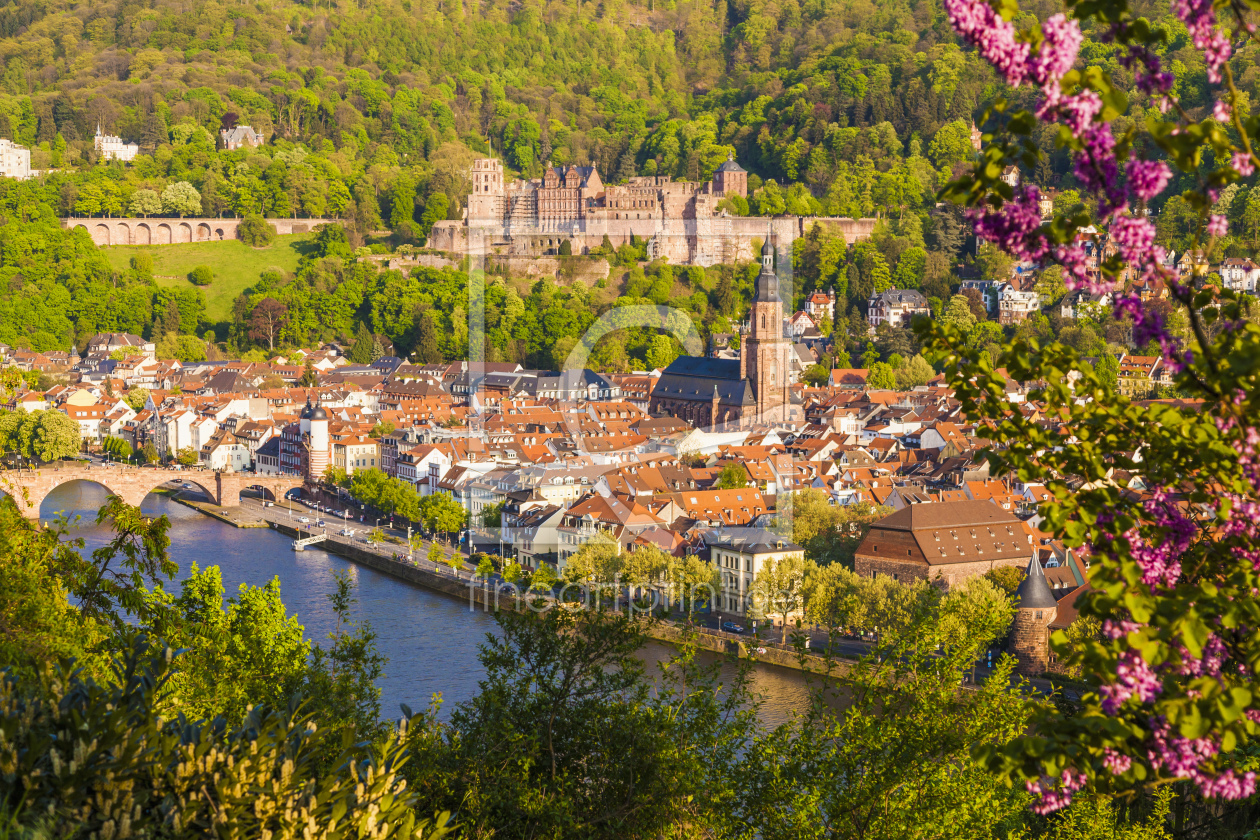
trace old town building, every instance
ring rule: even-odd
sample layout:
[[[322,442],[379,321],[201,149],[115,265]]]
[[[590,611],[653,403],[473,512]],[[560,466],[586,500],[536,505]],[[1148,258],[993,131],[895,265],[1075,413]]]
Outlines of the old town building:
[[[912,583],[918,580],[939,580],[950,588],[1001,566],[1024,566],[1035,551],[1030,533],[1014,514],[989,501],[968,500],[909,505],[875,524],[859,546],[855,555],[855,572],[866,577],[884,574],[902,582]]]

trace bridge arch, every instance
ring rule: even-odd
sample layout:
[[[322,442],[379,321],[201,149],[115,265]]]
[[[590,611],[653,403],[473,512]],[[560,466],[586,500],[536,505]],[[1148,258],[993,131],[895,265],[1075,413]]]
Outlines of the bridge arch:
[[[160,223],[157,228],[154,244],[160,245],[165,244],[172,244],[172,231],[171,226],[165,223]]]
[[[136,226],[131,244],[140,245],[150,245],[152,242],[152,233],[148,223],[141,223]]]
[[[193,240],[193,233],[192,226],[188,223],[184,222],[179,224],[175,232],[174,242],[178,243],[191,243]]]
[[[113,466],[76,466],[68,468],[53,467],[26,471],[9,470],[0,472],[0,490],[10,495],[24,516],[34,518],[40,515],[42,503],[54,489],[74,481],[88,481],[98,484],[130,505],[139,506],[150,493],[172,480],[199,488],[214,505],[239,506],[241,489],[259,486],[275,500],[283,499],[287,491],[304,485],[303,478],[296,476],[243,474]]]
[[[197,226],[196,237],[196,241],[210,241],[211,237],[211,229],[209,224],[203,222]]]

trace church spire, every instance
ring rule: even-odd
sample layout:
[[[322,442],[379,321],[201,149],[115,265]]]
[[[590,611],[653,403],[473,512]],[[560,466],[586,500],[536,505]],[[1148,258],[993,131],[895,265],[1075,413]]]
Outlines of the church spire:
[[[778,279],[774,267],[774,248],[771,243],[772,229],[770,229],[761,250],[761,270],[756,280],[756,287],[754,300],[764,302],[781,302],[778,289]]]

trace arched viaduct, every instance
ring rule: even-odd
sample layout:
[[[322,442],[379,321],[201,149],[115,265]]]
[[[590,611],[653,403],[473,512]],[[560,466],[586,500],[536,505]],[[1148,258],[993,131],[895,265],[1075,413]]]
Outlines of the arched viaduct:
[[[157,245],[215,241],[236,239],[241,219],[211,218],[63,218],[62,225],[69,229],[81,228],[87,231],[98,246],[127,245]],[[309,232],[322,223],[333,221],[329,219],[291,219],[273,218],[266,220],[275,227],[278,234],[297,234]]]
[[[304,480],[299,476],[268,475],[111,466],[88,467],[50,467],[33,470],[11,470],[0,473],[0,489],[12,497],[21,513],[28,518],[39,518],[41,504],[52,490],[65,483],[80,480],[97,483],[130,505],[138,506],[149,493],[172,479],[199,487],[217,505],[231,506],[239,504],[241,491],[253,487],[262,487],[276,500],[282,499],[289,490],[303,486]]]

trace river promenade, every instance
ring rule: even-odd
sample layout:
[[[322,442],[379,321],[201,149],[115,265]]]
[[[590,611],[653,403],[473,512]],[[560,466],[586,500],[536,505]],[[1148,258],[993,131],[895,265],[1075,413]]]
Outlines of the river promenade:
[[[428,561],[428,540],[409,551],[402,534],[382,530],[383,539],[371,543],[364,537],[374,529],[374,525],[326,514],[325,527],[316,526],[317,514],[300,503],[279,502],[267,507],[260,499],[243,498],[238,506],[221,506],[176,494],[175,500],[237,528],[268,528],[294,539],[326,534],[316,547],[399,579],[466,602],[471,610],[556,608],[561,603],[549,595],[525,591],[495,576],[488,578],[477,575],[462,561],[457,568],[448,563],[440,564]],[[759,663],[822,674],[846,670],[853,660],[865,654],[870,646],[858,640],[832,641],[832,658],[802,652],[792,644],[785,645],[756,635],[727,633],[707,624],[716,622],[718,618],[698,613],[698,623],[666,619],[645,622],[644,631],[650,638],[672,645],[690,642],[701,650],[756,659]],[[620,594],[603,604],[614,610],[624,610],[647,618],[646,613]],[[826,644],[826,638],[806,631],[812,649]],[[340,532],[348,527],[357,533],[344,537]],[[443,546],[444,554],[449,558],[452,549]],[[778,637],[782,628],[768,628]]]

